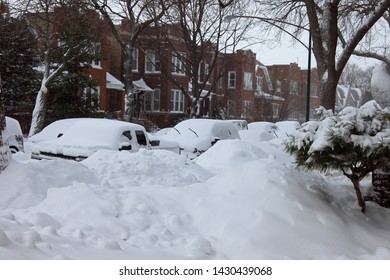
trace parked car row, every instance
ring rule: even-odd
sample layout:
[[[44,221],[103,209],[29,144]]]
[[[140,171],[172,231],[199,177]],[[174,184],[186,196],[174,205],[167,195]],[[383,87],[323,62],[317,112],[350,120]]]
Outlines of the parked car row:
[[[183,153],[187,155],[191,158],[193,158],[203,153],[218,141],[228,139],[240,139],[240,137],[237,129],[233,123],[229,121],[210,119],[189,119],[181,122],[172,128],[166,131],[166,133],[162,135],[160,133],[160,138],[178,142]]]
[[[248,123],[244,120],[189,119],[181,122],[170,128],[165,128],[153,134],[147,133],[143,126],[132,123],[117,120],[85,118],[75,118],[55,121],[46,127],[39,133],[31,137],[27,141],[31,147],[31,158],[36,159],[44,159],[61,158],[82,161],[97,151],[103,149],[121,151],[138,152],[141,148],[150,149],[165,149],[194,158],[203,153],[218,141],[228,139],[240,139],[240,135],[248,137],[250,133],[260,133],[264,135],[259,138],[268,140],[274,137],[282,138],[300,127],[299,122],[287,121],[274,123],[268,122],[258,122]],[[23,135],[18,121],[6,116],[6,134],[12,152],[24,151]]]

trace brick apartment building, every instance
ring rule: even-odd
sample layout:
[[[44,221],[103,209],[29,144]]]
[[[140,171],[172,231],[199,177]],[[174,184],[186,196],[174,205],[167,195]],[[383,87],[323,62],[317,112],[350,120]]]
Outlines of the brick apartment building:
[[[160,41],[156,42],[153,30],[149,29],[140,36],[133,52],[133,74],[134,86],[139,89],[136,96],[136,108],[133,120],[142,119],[147,119],[160,128],[175,125],[180,119],[189,118],[189,101],[180,90],[178,83],[187,90],[191,92],[190,77],[181,62],[175,60],[175,52],[181,52],[184,56],[188,54],[183,43],[179,39],[171,38],[170,43],[164,46],[164,42]],[[256,54],[249,50],[240,50],[235,53],[227,54],[220,54],[210,78],[205,82],[206,78],[209,74],[212,57],[205,56],[200,64],[198,83],[205,86],[200,96],[208,96],[201,101],[198,110],[199,117],[217,117],[254,119],[253,110],[255,98],[256,82]],[[111,72],[118,77],[123,77],[123,69],[111,64]],[[122,22],[122,31],[125,35],[127,22]],[[174,30],[165,31],[171,37],[175,36]],[[112,48],[114,56],[120,53],[119,49]],[[166,75],[172,75],[177,83],[172,82]],[[110,59],[116,63],[118,59]],[[122,111],[125,106],[122,102]],[[171,44],[176,44],[173,49]],[[157,52],[156,48],[161,48]]]
[[[250,121],[275,120],[296,120],[301,122],[305,121],[306,116],[307,84],[307,70],[302,70],[297,64],[265,66],[258,61],[255,54],[250,50],[239,50],[234,53],[219,54],[218,61],[210,78],[204,89],[205,94],[210,91],[210,95],[201,102],[198,112],[200,117],[223,118],[237,119],[242,118]],[[161,128],[171,126],[183,118],[188,118],[188,111],[189,101],[183,96],[178,87],[167,78],[167,73],[174,75],[180,85],[190,90],[190,77],[182,66],[180,73],[175,72],[172,63],[174,56],[172,48],[160,41],[156,44],[156,38],[151,30],[147,30],[140,38],[134,54],[133,69],[133,79],[145,84],[146,91],[140,91],[137,101],[136,117],[149,120]],[[319,104],[319,78],[315,68],[311,73],[310,116]],[[211,57],[204,57],[199,70],[199,83],[203,83],[211,62]],[[175,51],[186,53],[185,45],[181,46],[180,38],[174,38],[173,42]],[[174,27],[170,30],[165,30],[167,36],[175,37]],[[158,52],[154,49],[162,47],[166,50]],[[165,72],[160,68],[168,67]],[[117,77],[123,76],[123,70]]]
[[[301,70],[297,64],[264,66],[256,58],[256,54],[249,50],[239,50],[235,53],[219,54],[217,63],[211,73],[209,81],[205,85],[201,95],[209,95],[199,104],[198,113],[200,117],[245,119],[252,121],[289,119],[293,120],[304,121],[305,117],[306,91],[306,80],[307,70]],[[140,35],[132,56],[133,74],[133,84],[137,91],[135,103],[134,121],[140,120],[148,120],[149,124],[144,126],[151,130],[151,123],[160,128],[168,127],[189,116],[189,101],[180,90],[178,84],[191,92],[190,78],[181,61],[176,58],[171,48],[155,38],[150,29]],[[123,119],[125,104],[123,77],[123,59],[122,52],[118,43],[108,28],[102,28],[99,40],[102,56],[101,60],[92,61],[88,74],[97,81],[98,87],[83,90],[80,94],[93,94],[98,96],[100,110],[104,112],[108,118]],[[318,107],[318,77],[316,71],[312,71],[311,102],[311,109]],[[205,83],[205,76],[209,74],[211,58],[206,55],[201,63],[199,71],[199,83]],[[186,49],[178,36],[174,46],[176,52],[182,52],[186,55]],[[87,16],[96,21],[102,21],[96,13],[92,12]],[[127,23],[122,21],[121,30],[122,34],[126,34]],[[177,84],[167,78],[167,73],[175,77]],[[175,36],[174,31],[165,30],[171,36]],[[156,48],[165,48],[163,52],[157,52]],[[57,20],[58,27],[62,24]],[[52,45],[58,45],[57,41]]]
[[[295,62],[288,65],[272,65],[266,67],[270,76],[268,89],[271,94],[270,101],[272,108],[272,116],[271,120],[295,120],[300,122],[304,122],[306,118],[307,90],[307,79],[308,71],[305,69],[301,69]],[[310,98],[310,112],[310,119],[313,115],[314,109],[319,106],[319,77],[316,69],[311,69]]]

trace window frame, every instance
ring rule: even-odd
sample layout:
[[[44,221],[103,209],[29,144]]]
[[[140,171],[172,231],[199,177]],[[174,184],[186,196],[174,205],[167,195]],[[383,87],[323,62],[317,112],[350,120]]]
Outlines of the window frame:
[[[279,116],[280,104],[278,103],[272,103],[272,114],[273,118],[278,118]]]
[[[172,90],[171,90],[170,111],[170,112],[177,113],[184,113],[184,95],[180,90],[174,89]]]
[[[178,52],[174,51],[173,53],[172,51],[172,61],[171,59],[172,65],[172,74],[177,75],[185,76],[185,61],[182,60],[185,59],[186,54],[182,52]]]
[[[159,55],[156,51],[152,50],[146,50],[145,53],[145,72],[146,74],[151,73],[161,73],[160,66],[161,61]],[[150,65],[150,69],[148,69],[149,67]]]
[[[260,76],[256,76],[256,90],[260,90],[261,91],[263,87],[263,78]]]
[[[250,111],[252,103],[251,101],[247,100],[243,100],[243,110],[242,114],[244,118],[246,118],[250,116]]]
[[[246,90],[252,90],[253,88],[253,73],[251,72],[244,72],[244,82],[243,89]]]
[[[101,62],[102,64],[102,62],[100,58],[96,58],[92,59],[90,63],[91,63],[91,67],[97,69],[101,69],[102,67]],[[101,50],[102,46],[101,42],[96,42],[92,43],[93,52],[94,50],[97,53],[101,53]]]
[[[228,71],[228,88],[231,89],[235,89],[237,85],[237,76],[236,71]],[[234,79],[231,79],[231,74],[234,74]],[[232,80],[234,85],[231,85],[231,84]]]
[[[275,92],[277,93],[281,93],[282,91],[282,81],[278,79],[276,79],[275,82]]]
[[[290,85],[289,92],[290,90],[290,95],[299,95],[298,88],[298,81],[296,80],[290,80],[290,83],[289,87]]]
[[[90,105],[99,107],[100,105],[100,87],[98,86],[94,87],[86,87],[83,89],[83,93],[80,98],[81,98],[82,101],[87,102],[89,98],[90,102]],[[97,104],[94,104],[94,101],[93,96],[96,96]]]
[[[137,72],[139,71],[139,52],[137,48],[132,48],[131,56],[132,62],[132,71]]]
[[[147,112],[160,112],[161,97],[161,93],[160,89],[156,89],[152,92],[147,92],[145,93],[144,102],[144,110]],[[149,104],[146,103],[149,102]],[[150,106],[150,108],[147,107]]]

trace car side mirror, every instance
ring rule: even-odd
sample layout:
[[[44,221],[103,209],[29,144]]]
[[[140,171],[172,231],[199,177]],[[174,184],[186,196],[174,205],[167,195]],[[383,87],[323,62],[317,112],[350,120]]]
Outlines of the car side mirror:
[[[160,145],[160,141],[158,140],[151,140],[150,143],[151,146],[156,147]]]

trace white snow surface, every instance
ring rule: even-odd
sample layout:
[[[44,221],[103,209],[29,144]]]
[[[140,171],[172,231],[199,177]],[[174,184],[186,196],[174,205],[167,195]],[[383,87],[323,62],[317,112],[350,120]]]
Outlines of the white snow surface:
[[[249,137],[244,139],[221,140],[195,160],[165,150],[141,150],[137,153],[102,150],[80,163],[61,159],[36,161],[28,158],[29,154],[15,153],[7,169],[0,174],[0,259],[390,259],[390,210],[369,202],[366,215],[362,213],[356,202],[352,185],[339,174],[323,174],[295,170],[290,157],[284,153],[280,139],[262,139]],[[369,178],[363,182],[364,191],[369,191]]]

